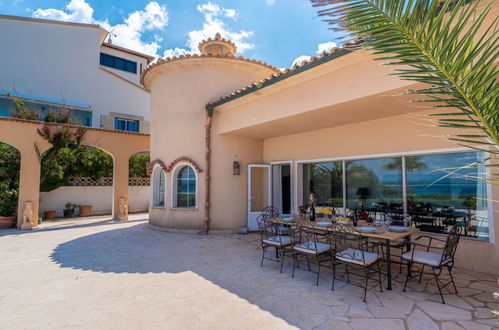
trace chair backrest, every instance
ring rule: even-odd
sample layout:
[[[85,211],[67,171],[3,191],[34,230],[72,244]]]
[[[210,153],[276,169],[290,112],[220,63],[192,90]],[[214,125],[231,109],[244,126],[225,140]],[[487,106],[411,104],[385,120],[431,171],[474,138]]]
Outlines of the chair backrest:
[[[269,220],[271,219],[267,217],[262,214],[257,217],[257,222],[260,234],[262,240],[266,239],[270,237],[273,237],[277,235],[277,227],[275,223]]]
[[[297,243],[309,243],[309,246],[307,248],[317,251],[317,243],[321,242],[324,237],[324,230],[319,231],[318,229],[314,227],[312,223],[308,221],[299,219],[295,223],[290,229],[289,235],[293,237],[293,240]],[[327,239],[329,239],[329,235],[326,235]]]
[[[262,211],[262,215],[266,216],[268,218],[275,218],[279,217],[279,210],[276,208],[272,206],[266,206]]]
[[[442,252],[442,257],[441,262],[443,262],[449,259],[453,260],[456,252],[461,235],[462,227],[458,224],[454,224],[456,225],[453,225],[449,232],[447,236],[446,242]]]
[[[335,247],[341,257],[349,259],[358,262],[365,263],[365,255],[364,253],[367,249],[368,237],[359,232],[355,227],[347,225],[337,225],[333,228],[332,235],[332,240],[334,241]]]

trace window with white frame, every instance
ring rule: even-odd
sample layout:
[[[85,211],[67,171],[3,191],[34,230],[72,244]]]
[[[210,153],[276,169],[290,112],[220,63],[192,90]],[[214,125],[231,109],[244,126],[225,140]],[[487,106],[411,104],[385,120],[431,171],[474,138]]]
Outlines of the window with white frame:
[[[161,167],[162,166],[156,166],[153,171],[152,186],[153,196],[153,206],[161,207],[165,207],[166,193],[166,177],[165,173]]]
[[[179,166],[174,173],[173,200],[174,207],[181,208],[196,208],[196,186],[197,182],[196,174],[194,170],[191,166],[187,165]]]

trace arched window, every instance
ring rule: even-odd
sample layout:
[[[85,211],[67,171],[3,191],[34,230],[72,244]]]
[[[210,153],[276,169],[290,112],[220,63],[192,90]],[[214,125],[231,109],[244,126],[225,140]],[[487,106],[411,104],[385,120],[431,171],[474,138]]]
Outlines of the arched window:
[[[159,207],[165,207],[166,206],[165,202],[166,198],[166,176],[164,170],[158,165],[153,168],[152,183],[152,190],[153,194],[152,199],[152,205]]]
[[[175,206],[179,208],[196,208],[196,174],[193,168],[189,165],[180,166],[176,172],[175,170],[176,175],[175,176],[176,183],[174,189],[175,189],[174,198]]]

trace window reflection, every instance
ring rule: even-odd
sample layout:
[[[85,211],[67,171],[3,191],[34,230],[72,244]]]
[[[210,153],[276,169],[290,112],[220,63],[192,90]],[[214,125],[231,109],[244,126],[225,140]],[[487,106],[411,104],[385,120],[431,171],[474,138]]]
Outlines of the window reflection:
[[[342,162],[321,162],[323,163],[303,164],[303,200],[305,205],[309,199],[310,193],[315,193],[316,206],[329,207],[342,207],[343,201],[342,180]]]

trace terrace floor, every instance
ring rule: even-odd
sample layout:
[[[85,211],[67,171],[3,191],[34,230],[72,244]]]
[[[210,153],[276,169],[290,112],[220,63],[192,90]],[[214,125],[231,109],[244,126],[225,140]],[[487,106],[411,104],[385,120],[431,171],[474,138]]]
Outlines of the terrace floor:
[[[368,292],[367,303],[362,303],[362,289],[340,282],[332,292],[330,274],[323,274],[319,286],[315,287],[314,274],[299,269],[291,279],[291,265],[285,265],[284,272],[280,275],[277,262],[268,261],[261,267],[258,235],[230,235],[208,236],[174,234],[155,231],[148,227],[145,215],[136,215],[128,222],[116,222],[104,217],[82,220],[74,220],[45,223],[38,230],[23,232],[13,229],[0,231],[0,245],[2,249],[0,261],[0,329],[34,328],[38,329],[79,327],[91,329],[112,328],[204,328],[279,329],[295,327],[307,329],[490,329],[497,325],[489,310],[498,306],[491,294],[497,287],[497,279],[493,276],[455,268],[460,295],[446,295],[447,305],[440,304],[435,285],[427,280],[423,285],[411,284],[407,293],[402,292],[403,275],[396,279],[393,291],[380,293],[376,286]]]

